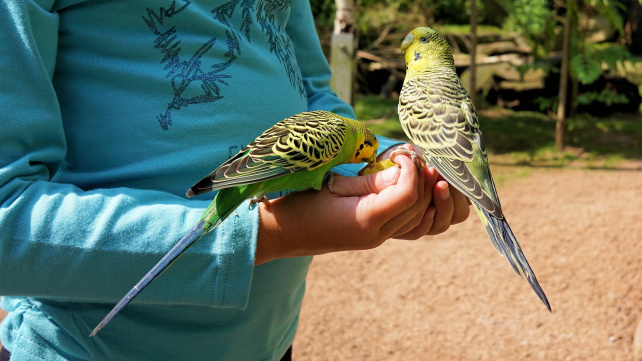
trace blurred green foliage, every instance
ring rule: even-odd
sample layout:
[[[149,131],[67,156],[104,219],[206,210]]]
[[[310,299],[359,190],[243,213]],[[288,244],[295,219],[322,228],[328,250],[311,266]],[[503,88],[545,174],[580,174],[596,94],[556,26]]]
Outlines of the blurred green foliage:
[[[627,103],[630,99],[609,88],[578,91],[579,86],[593,83],[606,73],[625,77],[638,86],[642,95],[642,73],[640,63],[622,43],[623,31],[630,2],[642,0],[593,0],[571,1],[569,10],[565,8],[565,1],[540,0],[477,0],[479,33],[486,31],[497,33],[519,33],[532,48],[532,62],[517,66],[521,74],[538,67],[549,73],[559,74],[560,58],[554,54],[560,51],[564,19],[569,14],[573,25],[570,60],[571,92],[573,110],[579,105],[598,102],[606,106]],[[548,114],[556,111],[558,100],[556,96],[538,97],[541,112],[515,112],[482,103],[478,108],[478,113],[489,152],[496,156],[507,157],[525,164],[536,163],[559,166],[582,159],[585,164],[594,164],[596,159],[607,159],[607,163],[615,163],[624,158],[642,159],[642,123],[639,116],[618,114],[598,119],[587,114],[574,114],[567,120],[565,142],[570,150],[560,154],[555,151],[555,122]],[[470,1],[440,0],[355,0],[357,11],[355,24],[362,50],[389,30],[396,36],[421,25],[430,25],[445,34],[466,35],[469,31],[469,13]],[[397,139],[406,139],[397,118],[396,99],[386,99],[375,96],[357,95],[354,106],[358,119],[368,121],[368,125],[378,134]],[[318,28],[322,38],[330,39],[336,7],[334,0],[311,0]],[[592,27],[598,17],[603,30],[605,22],[608,28],[598,40],[589,36],[596,31]]]
[[[500,0],[500,4],[505,10],[507,14],[504,24],[504,28],[509,31],[513,31],[521,35],[531,44],[535,58],[546,56],[556,45],[556,36],[555,32],[557,23],[553,16],[555,10],[548,0]]]
[[[514,32],[520,34],[532,48],[530,63],[515,65],[522,74],[537,67],[548,72],[559,73],[560,61],[554,54],[561,50],[561,39],[564,18],[568,15],[573,23],[570,60],[571,92],[570,104],[573,109],[588,102],[597,102],[605,104],[618,104],[628,102],[622,96],[614,91],[591,90],[580,94],[578,84],[588,85],[596,81],[605,73],[624,75],[633,82],[642,85],[623,71],[626,62],[633,63],[638,61],[627,48],[614,41],[623,37],[628,9],[632,0],[593,0],[569,1],[570,7],[566,9],[564,1],[538,0],[477,0],[479,33],[489,32],[500,33]],[[356,12],[356,27],[361,50],[376,41],[380,41],[380,35],[388,31],[399,36],[419,25],[430,25],[443,34],[466,35],[469,31],[469,15],[470,1],[442,0],[355,0]],[[322,39],[329,39],[325,44],[327,52],[336,8],[335,0],[311,0],[316,22]],[[548,110],[557,111],[557,98],[542,98],[537,100],[543,112]],[[602,32],[599,40],[591,40],[591,33]],[[599,24],[599,30],[594,30],[595,24]],[[637,65],[627,69],[639,69]],[[397,44],[387,44],[392,47]]]
[[[357,15],[355,27],[359,33],[361,43],[367,44],[378,36],[385,27],[392,27],[404,31],[410,30],[418,26],[441,24],[469,24],[470,11],[470,0],[460,1],[448,0],[355,0],[356,11]],[[328,34],[333,30],[336,5],[334,0],[311,0],[312,9],[315,16],[315,20],[319,34]],[[492,25],[500,25],[505,15],[503,8],[493,0],[477,0],[478,14],[479,20]]]
[[[617,72],[618,67],[625,67],[625,62],[630,61],[635,63],[636,60],[625,47],[618,44],[608,43],[595,44],[593,43],[575,43],[572,49],[572,55],[570,61],[570,68],[572,76],[576,77],[582,84],[590,84],[597,80],[603,73],[603,65],[609,72]]]

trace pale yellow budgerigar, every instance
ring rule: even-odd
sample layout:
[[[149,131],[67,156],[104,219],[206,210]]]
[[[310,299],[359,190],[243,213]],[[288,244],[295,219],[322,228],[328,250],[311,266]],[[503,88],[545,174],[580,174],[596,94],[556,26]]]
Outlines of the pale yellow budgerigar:
[[[521,276],[520,270],[526,277],[535,292],[550,311],[550,305],[548,301],[504,216],[490,171],[478,120],[470,97],[457,76],[452,52],[448,43],[439,33],[428,27],[420,27],[409,33],[401,44],[407,66],[406,77],[400,94],[398,110],[401,124],[406,134],[422,152],[425,159],[432,166],[453,186],[470,199],[498,253],[505,255],[515,271]]]

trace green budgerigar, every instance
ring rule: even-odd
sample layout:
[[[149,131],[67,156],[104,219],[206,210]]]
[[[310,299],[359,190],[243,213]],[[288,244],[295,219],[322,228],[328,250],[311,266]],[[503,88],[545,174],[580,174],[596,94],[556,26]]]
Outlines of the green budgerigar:
[[[212,191],[219,191],[194,228],[173,247],[119,302],[91,333],[91,337],[102,329],[114,316],[186,250],[190,246],[215,228],[246,200],[251,199],[253,203],[262,200],[265,194],[282,190],[297,191],[312,189],[319,190],[332,174],[328,171],[336,166],[347,163],[375,162],[378,148],[378,141],[374,134],[361,122],[343,117],[327,111],[313,111],[298,114],[283,120],[268,129],[237,154],[221,165],[189,189],[186,196],[190,197]]]
[[[453,186],[470,199],[498,253],[505,255],[515,271],[521,276],[520,269],[538,296],[550,311],[550,305],[504,216],[488,164],[487,156],[478,120],[470,97],[457,75],[451,48],[447,42],[439,33],[428,27],[421,27],[415,29],[406,36],[401,45],[407,67],[406,75],[400,95],[398,108],[401,125],[408,136],[422,152],[426,160]]]

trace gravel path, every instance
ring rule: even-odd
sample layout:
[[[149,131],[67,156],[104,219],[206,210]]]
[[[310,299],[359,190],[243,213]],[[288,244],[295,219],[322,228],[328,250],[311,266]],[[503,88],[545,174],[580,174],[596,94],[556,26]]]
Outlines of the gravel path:
[[[504,211],[553,308],[553,314],[549,313],[524,280],[516,276],[505,259],[498,257],[475,214],[443,235],[413,242],[391,241],[372,251],[343,253],[316,257],[312,267],[298,335],[294,345],[295,360],[632,360],[632,340],[638,321],[642,316],[642,169],[641,163],[627,163],[625,170],[536,169],[527,171],[527,177],[506,181],[498,187]],[[510,172],[510,167],[495,167],[494,171]]]

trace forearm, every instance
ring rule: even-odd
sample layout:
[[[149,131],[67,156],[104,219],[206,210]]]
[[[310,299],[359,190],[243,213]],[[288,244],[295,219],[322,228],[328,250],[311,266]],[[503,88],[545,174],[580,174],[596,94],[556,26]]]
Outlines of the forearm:
[[[323,210],[316,207],[311,203],[323,198],[334,197],[339,201],[340,197],[335,197],[325,188],[319,191],[313,191],[294,193],[269,202],[269,204],[260,204],[260,220],[255,259],[255,266],[275,259],[305,256],[311,256],[334,252],[343,251],[352,249],[351,244],[347,242],[341,244],[329,231],[321,234],[315,234],[322,226],[320,222],[325,223],[325,227],[329,230],[335,227],[323,214]],[[349,202],[354,201],[346,197],[344,201]],[[353,209],[355,205],[347,205]]]
[[[275,259],[305,256],[311,256],[353,249],[350,242],[341,242],[330,231],[338,225],[333,224],[325,214],[327,209],[321,209],[326,200],[345,203],[344,209],[354,209],[358,199],[351,197],[335,197],[326,187],[319,191],[312,191],[293,193],[269,202],[269,206],[261,202],[259,211],[260,215],[259,229],[255,259],[255,266]],[[341,234],[341,238],[351,238],[348,232]],[[319,233],[325,227],[327,231]]]

